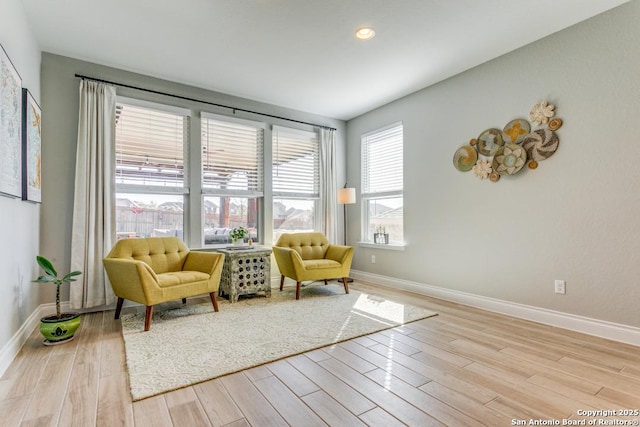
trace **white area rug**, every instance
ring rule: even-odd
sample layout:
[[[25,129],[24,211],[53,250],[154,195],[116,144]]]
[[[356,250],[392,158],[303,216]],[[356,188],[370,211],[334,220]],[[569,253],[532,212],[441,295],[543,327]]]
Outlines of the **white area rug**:
[[[432,311],[409,305],[394,302],[352,290],[348,296],[341,285],[315,283],[302,289],[301,300],[295,301],[295,288],[288,287],[282,292],[274,288],[271,298],[256,296],[231,304],[225,298],[219,298],[219,313],[214,313],[211,304],[188,304],[176,309],[155,310],[150,332],[143,332],[144,313],[122,315],[122,326],[132,399],[138,400],[297,354],[435,315]]]

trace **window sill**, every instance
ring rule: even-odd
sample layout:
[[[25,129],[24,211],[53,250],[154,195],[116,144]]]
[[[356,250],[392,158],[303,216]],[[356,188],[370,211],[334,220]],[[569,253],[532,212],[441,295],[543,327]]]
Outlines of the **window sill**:
[[[377,244],[369,242],[357,242],[360,247],[364,247],[371,248],[389,250],[400,251],[404,251],[406,246],[405,244]]]

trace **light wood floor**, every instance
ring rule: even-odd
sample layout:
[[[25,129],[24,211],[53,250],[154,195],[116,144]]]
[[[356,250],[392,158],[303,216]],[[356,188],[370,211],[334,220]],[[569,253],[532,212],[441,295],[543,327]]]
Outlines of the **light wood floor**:
[[[192,426],[354,426],[437,425],[460,426],[515,426],[519,420],[612,420],[617,419],[640,420],[640,416],[585,417],[579,415],[581,410],[640,409],[640,348],[412,294],[403,294],[355,283],[354,288],[422,306],[438,312],[438,316],[367,336],[133,403],[130,398],[119,321],[113,320],[113,311],[84,315],[81,329],[72,343],[54,347],[44,347],[36,330],[0,381],[0,423],[4,426]]]

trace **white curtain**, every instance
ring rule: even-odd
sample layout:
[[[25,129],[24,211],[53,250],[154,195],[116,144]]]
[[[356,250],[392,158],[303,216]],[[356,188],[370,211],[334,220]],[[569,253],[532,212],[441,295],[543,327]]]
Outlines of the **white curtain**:
[[[113,86],[81,79],[75,182],[72,236],[71,247],[71,271],[80,270],[83,274],[70,286],[70,305],[72,309],[88,308],[114,303],[114,295],[104,272],[102,260],[112,247],[115,230],[114,201],[114,188],[115,116],[116,92]]]
[[[335,153],[335,131],[328,129],[320,129],[320,169],[321,195],[323,226],[323,232],[331,243],[338,243],[337,220],[337,179]]]

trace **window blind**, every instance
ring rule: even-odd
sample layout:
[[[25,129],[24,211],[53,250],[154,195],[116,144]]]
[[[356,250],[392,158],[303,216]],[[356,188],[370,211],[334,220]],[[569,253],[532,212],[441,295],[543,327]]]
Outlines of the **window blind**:
[[[274,197],[297,198],[319,198],[319,139],[317,133],[301,131],[282,127],[273,127],[273,166],[272,171],[273,193]]]
[[[363,173],[362,192],[363,196],[370,196],[401,195],[403,190],[403,127],[400,123],[362,136],[362,169]]]
[[[186,187],[184,161],[189,132],[189,120],[188,116],[121,103],[117,103],[116,108],[116,184],[159,187]]]
[[[258,196],[262,196],[263,190],[263,170],[264,130],[260,127],[239,123],[214,119],[203,115],[201,122],[202,136],[202,178],[203,192],[207,193]]]

